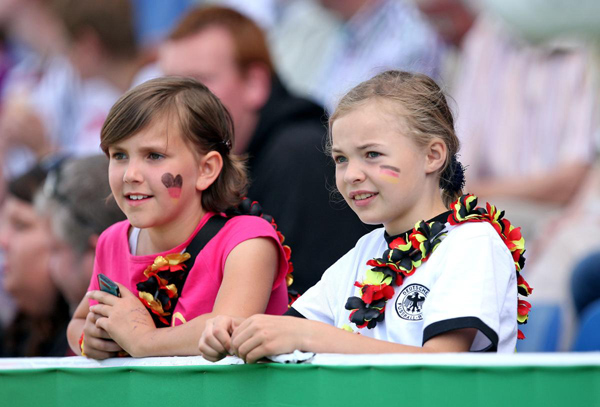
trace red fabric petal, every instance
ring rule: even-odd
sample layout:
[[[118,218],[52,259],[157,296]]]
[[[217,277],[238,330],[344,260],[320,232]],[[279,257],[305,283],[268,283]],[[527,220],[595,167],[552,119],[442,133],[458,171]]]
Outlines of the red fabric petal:
[[[393,298],[395,291],[393,287],[388,285],[387,285],[383,288],[382,292],[383,296],[385,296],[388,300],[392,298]]]
[[[363,293],[361,297],[364,302],[368,304],[372,303],[374,294],[375,294],[375,286],[370,285],[365,287],[367,289],[363,288]]]
[[[285,257],[288,262],[291,256],[291,248],[289,246],[285,245],[283,247]]]
[[[390,249],[391,248],[397,248],[397,247],[406,245],[407,242],[401,237],[399,237],[395,239],[389,244]]]

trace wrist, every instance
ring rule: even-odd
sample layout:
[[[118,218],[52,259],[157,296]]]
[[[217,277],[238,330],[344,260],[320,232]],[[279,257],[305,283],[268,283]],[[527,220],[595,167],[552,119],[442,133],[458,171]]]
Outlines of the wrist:
[[[140,358],[152,356],[158,356],[155,349],[153,349],[153,344],[156,344],[159,339],[155,336],[164,328],[159,329],[155,327],[149,327],[145,332],[138,335],[130,341],[130,343],[127,349],[123,348],[129,355],[133,357]]]
[[[296,345],[296,349],[306,352],[313,351],[315,343],[317,339],[318,333],[315,332],[315,324],[311,323],[313,321],[301,319],[299,321],[298,319],[300,331],[298,335],[296,335],[297,341]]]

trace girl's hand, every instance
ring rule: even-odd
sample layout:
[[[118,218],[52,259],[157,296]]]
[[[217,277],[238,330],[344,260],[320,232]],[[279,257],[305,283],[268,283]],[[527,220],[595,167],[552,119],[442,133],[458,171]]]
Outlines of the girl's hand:
[[[204,330],[199,341],[199,350],[204,358],[210,361],[215,362],[229,355],[233,355],[231,348],[231,336],[234,330],[240,323],[244,321],[244,318],[239,318],[221,315],[206,321]]]
[[[234,352],[247,363],[253,363],[265,356],[271,356],[281,354],[290,353],[296,350],[303,350],[303,342],[308,332],[302,328],[310,329],[309,324],[304,324],[305,320],[294,317],[265,315],[253,315],[241,323],[238,327],[234,329],[231,341]]]
[[[99,360],[116,357],[118,352],[122,351],[121,347],[111,339],[110,335],[103,329],[96,327],[96,321],[101,316],[92,312],[88,312],[83,329],[84,334],[83,351],[86,357]]]
[[[112,295],[101,291],[92,291],[88,293],[88,298],[96,300],[100,303],[90,307],[90,311],[100,316],[96,321],[96,327],[105,330],[111,338],[133,357],[141,357],[145,356],[141,350],[144,344],[144,340],[148,340],[148,334],[157,329],[148,311],[137,297],[129,290],[124,286],[118,283],[121,294],[121,298]]]

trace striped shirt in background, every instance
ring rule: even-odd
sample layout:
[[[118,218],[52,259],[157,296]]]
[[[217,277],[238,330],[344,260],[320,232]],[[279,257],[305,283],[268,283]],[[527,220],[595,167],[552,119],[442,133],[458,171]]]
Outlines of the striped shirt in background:
[[[295,93],[314,100],[331,111],[343,94],[359,83],[387,69],[400,69],[425,73],[437,79],[444,61],[446,48],[435,31],[422,16],[412,1],[400,0],[370,0],[348,21],[343,21],[334,13],[324,7],[316,0],[261,0],[253,3],[242,0],[210,0],[236,9],[259,23],[267,33],[273,59],[283,83]]]
[[[600,94],[595,86],[595,74],[590,53],[583,45],[549,44],[534,46],[511,36],[501,24],[490,17],[480,17],[465,39],[460,72],[454,93],[457,104],[457,129],[461,142],[461,161],[468,166],[469,180],[492,177],[537,175],[565,163],[579,162],[592,163],[596,153],[594,138],[599,129],[598,100]]]
[[[357,84],[372,77],[376,74],[389,69],[398,69],[424,73],[438,79],[445,47],[435,31],[426,21],[412,3],[399,0],[383,0],[368,3],[348,21],[343,24],[336,33],[329,53],[323,53],[321,61],[315,61],[315,76],[308,93],[331,112],[342,95]]]

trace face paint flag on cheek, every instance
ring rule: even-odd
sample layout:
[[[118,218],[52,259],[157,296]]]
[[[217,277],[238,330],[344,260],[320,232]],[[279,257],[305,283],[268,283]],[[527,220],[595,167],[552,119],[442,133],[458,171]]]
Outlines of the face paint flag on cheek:
[[[170,197],[177,199],[180,197],[182,188],[182,177],[179,173],[175,178],[171,173],[166,173],[162,175],[161,180],[163,184],[168,190]]]
[[[383,165],[381,166],[380,167],[380,175],[382,179],[388,182],[393,183],[398,183],[399,179],[400,169],[396,167],[387,165]]]

